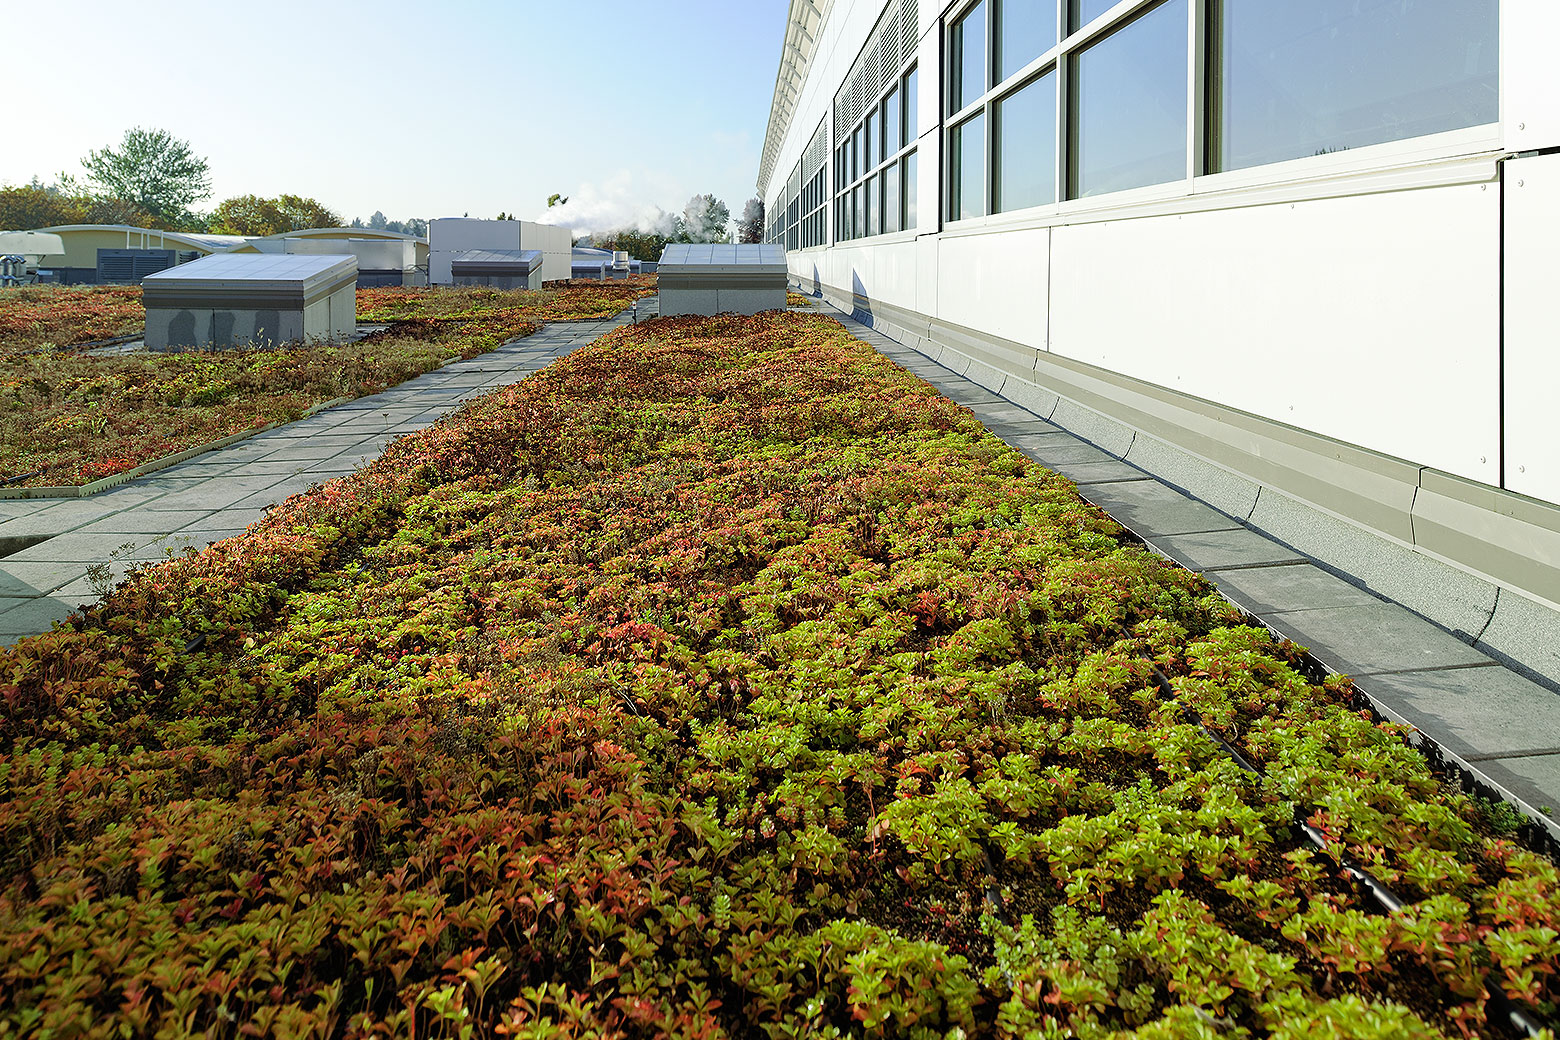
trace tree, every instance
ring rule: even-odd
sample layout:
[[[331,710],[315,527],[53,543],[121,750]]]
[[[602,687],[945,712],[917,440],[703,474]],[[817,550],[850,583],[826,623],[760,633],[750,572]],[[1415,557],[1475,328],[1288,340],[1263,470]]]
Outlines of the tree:
[[[564,196],[558,193],[554,193],[548,197],[547,202],[548,208],[554,208],[555,206],[567,204],[569,200],[567,196]]]
[[[389,222],[384,213],[377,210],[369,217],[368,226],[370,229],[381,230],[387,230],[389,226]]]
[[[633,258],[643,261],[658,261],[666,245],[672,240],[672,236],[656,232],[650,232],[633,229],[624,229],[613,232],[590,236],[596,248],[613,251],[625,251]]]
[[[153,216],[175,223],[188,216],[190,204],[210,195],[209,167],[205,159],[195,154],[189,143],[174,137],[165,130],[136,128],[126,131],[118,148],[111,146],[92,151],[82,161],[93,197],[120,199],[132,202]]]
[[[211,217],[211,230],[216,233],[263,236],[304,229],[341,226],[341,218],[314,199],[285,194],[272,199],[246,195],[223,200]]]
[[[697,194],[691,198],[682,215],[680,224],[683,237],[689,242],[704,243],[730,242],[728,227],[730,216],[728,207],[711,194]]]
[[[747,244],[755,244],[763,242],[765,230],[765,205],[761,198],[750,198],[745,205],[741,218],[737,221],[737,242]]]
[[[44,227],[84,222],[84,208],[81,200],[48,189],[35,182],[25,186],[0,188],[0,231],[31,230]]]

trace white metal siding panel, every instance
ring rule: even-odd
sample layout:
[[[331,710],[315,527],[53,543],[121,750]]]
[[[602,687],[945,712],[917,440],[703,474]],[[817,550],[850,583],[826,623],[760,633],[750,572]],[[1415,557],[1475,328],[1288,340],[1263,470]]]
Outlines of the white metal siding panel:
[[[1505,355],[1506,485],[1509,490],[1560,504],[1560,341],[1560,319],[1556,319],[1560,284],[1560,154],[1511,160],[1505,168]]]
[[[1553,0],[1503,0],[1501,7],[1501,102],[1503,127],[1506,146],[1511,152],[1560,146],[1560,90],[1556,87],[1555,46],[1560,37],[1560,5]]]
[[[1499,482],[1498,307],[1499,192],[1489,185],[1458,186],[1057,228],[1052,253],[1051,349],[1065,356],[1491,485]],[[999,236],[989,248],[1005,253],[1009,236]]]
[[[937,317],[950,322],[1023,343],[1037,350],[1046,349],[1046,319],[1048,304],[1048,259],[1050,230],[1044,228],[991,235],[943,238],[939,254]]]

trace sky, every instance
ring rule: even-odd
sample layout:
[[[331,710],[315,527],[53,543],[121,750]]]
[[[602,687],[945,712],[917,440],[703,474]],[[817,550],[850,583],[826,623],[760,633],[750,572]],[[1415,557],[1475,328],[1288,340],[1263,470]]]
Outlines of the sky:
[[[18,77],[0,111],[0,186],[81,173],[80,161],[90,150],[116,143],[130,126],[167,129],[210,162],[213,193],[198,210],[231,196],[292,194],[315,198],[348,220],[382,210],[390,220],[507,213],[602,231],[635,224],[662,209],[678,213],[695,192],[714,193],[736,215],[753,195],[780,53],[788,0],[373,0],[269,0],[262,4],[229,0],[73,0],[67,44],[52,3],[15,4],[3,16],[6,36],[38,64]],[[545,205],[553,192],[571,197],[565,220]]]

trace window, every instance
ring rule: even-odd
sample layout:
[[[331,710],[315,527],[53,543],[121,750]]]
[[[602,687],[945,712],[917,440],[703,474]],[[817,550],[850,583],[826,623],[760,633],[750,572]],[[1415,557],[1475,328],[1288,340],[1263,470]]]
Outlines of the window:
[[[901,230],[904,217],[902,205],[902,185],[900,168],[897,163],[888,165],[882,175],[883,209],[883,220],[882,229],[884,233],[892,233]]]
[[[1242,168],[1495,122],[1498,118],[1499,0],[1398,0],[1361,3],[1353,0],[1222,0],[1214,17],[1213,72],[1210,170]]]
[[[1056,202],[1056,78],[1054,69],[1025,84],[996,103],[994,127],[996,169],[993,212],[1003,212]]]
[[[1083,48],[1071,58],[1073,135],[1071,197],[1084,197],[1186,178],[1187,172],[1187,126],[1188,0],[1168,0]]]
[[[969,9],[954,25],[950,39],[951,71],[949,77],[949,114],[957,113],[977,100],[986,92],[986,4],[983,0]]]
[[[883,115],[882,123],[883,129],[883,149],[885,156],[895,155],[900,149],[904,141],[900,105],[900,90],[896,87],[886,97],[882,105]]]
[[[1070,30],[1075,31],[1080,30],[1110,10],[1117,0],[1072,0],[1072,12],[1070,20]]]
[[[1057,44],[1057,13],[1056,0],[999,0],[995,38],[997,72],[995,78],[999,83],[1012,77]]]
[[[839,182],[839,205],[848,212],[838,223],[837,238],[842,241],[913,229],[915,224],[913,172],[906,182],[907,170],[913,171],[916,140],[913,128],[916,74],[913,68],[893,80],[878,100],[867,108],[859,124],[850,131],[846,150],[851,154]]]
[[[917,144],[920,134],[918,119],[918,86],[916,69],[912,70],[904,76],[903,96],[904,126],[902,144],[912,146]]]
[[[954,128],[950,140],[950,221],[985,215],[985,137],[984,114],[977,114]]]

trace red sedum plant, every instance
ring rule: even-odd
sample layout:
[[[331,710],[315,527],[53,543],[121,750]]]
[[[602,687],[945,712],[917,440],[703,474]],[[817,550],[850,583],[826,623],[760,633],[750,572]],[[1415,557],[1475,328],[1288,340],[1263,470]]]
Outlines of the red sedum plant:
[[[1496,984],[1534,1015],[1553,1016],[1560,886],[1554,864],[1493,834],[1475,806],[1437,781],[1395,728],[1375,725],[1296,671],[1295,650],[1241,625],[1205,583],[1138,548],[1066,483],[988,436],[973,418],[818,315],[772,313],[752,318],[666,319],[622,330],[391,448],[377,465],[292,499],[244,536],[140,572],[85,615],[0,656],[0,1035],[903,1037],[1426,1037],[1498,1034],[1487,1013]],[[1343,854],[1368,865],[1410,900],[1403,914],[1383,916],[1340,870]],[[1188,710],[1264,771],[1244,773],[1185,717]],[[1331,837],[1326,855],[1300,840],[1297,815]]]

